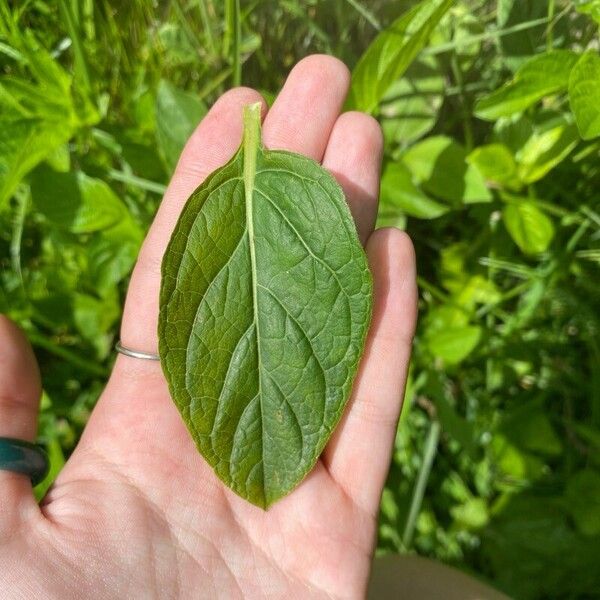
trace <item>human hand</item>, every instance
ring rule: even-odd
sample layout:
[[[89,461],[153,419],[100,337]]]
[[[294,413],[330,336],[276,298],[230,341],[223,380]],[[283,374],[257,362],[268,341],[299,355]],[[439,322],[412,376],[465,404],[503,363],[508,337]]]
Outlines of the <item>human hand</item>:
[[[329,56],[311,56],[296,65],[269,112],[264,108],[263,141],[268,148],[292,150],[321,162],[341,183],[368,255],[374,279],[374,313],[364,356],[346,413],[317,464],[300,486],[265,512],[238,497],[221,482],[199,454],[171,400],[159,363],[119,356],[111,376],[76,449],[41,505],[36,504],[29,482],[23,476],[0,470],[0,587],[4,598],[303,598],[359,598],[365,594],[375,540],[378,506],[389,463],[405,383],[416,314],[415,262],[412,246],[406,234],[394,229],[374,230],[383,139],[377,121],[361,113],[340,113],[350,80],[346,66]],[[241,139],[243,106],[263,99],[248,87],[229,91],[217,101],[188,142],[141,252],[129,286],[121,333],[124,346],[156,354],[160,263],[171,233],[186,199],[205,177],[232,157]],[[0,436],[33,440],[40,390],[37,364],[23,336],[8,320],[0,317]]]

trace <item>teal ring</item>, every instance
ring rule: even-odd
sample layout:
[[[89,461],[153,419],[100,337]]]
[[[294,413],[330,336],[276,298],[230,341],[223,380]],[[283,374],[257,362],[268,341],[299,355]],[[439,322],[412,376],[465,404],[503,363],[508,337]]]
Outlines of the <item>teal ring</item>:
[[[40,446],[21,440],[10,438],[0,437],[0,470],[10,471],[28,476],[31,479],[33,487],[41,482],[47,475],[49,471],[49,461],[46,453]]]

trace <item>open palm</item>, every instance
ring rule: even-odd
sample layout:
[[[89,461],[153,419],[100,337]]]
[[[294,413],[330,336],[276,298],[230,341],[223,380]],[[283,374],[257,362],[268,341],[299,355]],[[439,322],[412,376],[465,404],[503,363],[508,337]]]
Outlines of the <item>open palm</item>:
[[[350,80],[345,66],[331,57],[312,56],[297,64],[270,110],[264,109],[263,139],[266,147],[299,152],[321,162],[342,184],[375,276],[375,309],[367,346],[350,403],[339,426],[314,470],[297,489],[265,512],[238,497],[221,483],[198,453],[171,399],[158,363],[119,356],[109,382],[74,453],[39,508],[24,477],[0,471],[0,587],[4,598],[307,598],[359,598],[365,593],[375,539],[378,506],[388,467],[405,381],[415,320],[416,301],[414,255],[408,237],[393,228],[374,232],[382,146],[381,132],[375,120],[361,113],[340,113]],[[246,87],[229,91],[217,101],[189,141],[140,254],[129,288],[122,327],[122,341],[127,347],[156,353],[160,262],[184,201],[206,176],[229,159],[240,143],[242,106],[262,100],[258,93]],[[9,321],[0,317],[0,435],[33,440],[39,394],[39,376],[33,355],[22,335]]]

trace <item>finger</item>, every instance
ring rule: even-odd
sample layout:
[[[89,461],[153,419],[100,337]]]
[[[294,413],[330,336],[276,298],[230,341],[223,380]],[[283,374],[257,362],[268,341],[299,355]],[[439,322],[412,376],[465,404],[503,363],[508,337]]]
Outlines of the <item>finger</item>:
[[[264,101],[257,92],[248,88],[236,88],[221,96],[200,124],[186,145],[178,164],[174,175],[141,250],[131,279],[125,306],[121,334],[122,343],[128,347],[152,353],[157,353],[157,330],[159,306],[160,266],[164,252],[181,211],[188,197],[212,171],[226,163],[233,155],[239,146],[242,133],[242,113],[244,105],[260,102],[266,107]]]
[[[342,107],[349,87],[350,75],[346,66],[336,58],[324,55],[314,55],[301,60],[291,71],[282,89],[265,119],[263,130],[263,141],[268,149],[282,149],[302,154],[321,162],[330,134]]]
[[[342,187],[355,220],[361,241],[364,244],[373,230],[377,212],[380,174],[383,148],[383,138],[380,126],[376,119],[361,112],[347,112],[340,116],[333,127],[323,160],[323,166],[331,172]]]
[[[32,442],[35,438],[37,429],[37,416],[41,391],[41,386],[38,366],[32,350],[23,333],[7,318],[0,314],[0,437],[8,437]],[[0,531],[13,528],[33,511],[37,511],[37,506],[32,491],[31,483],[27,476],[0,470]]]
[[[324,453],[323,460],[332,477],[364,509],[376,515],[382,489],[386,478],[405,386],[416,319],[417,288],[414,251],[408,236],[399,230],[390,228],[376,231],[368,241],[367,251],[374,280],[374,309],[369,335],[350,404],[341,422]]]

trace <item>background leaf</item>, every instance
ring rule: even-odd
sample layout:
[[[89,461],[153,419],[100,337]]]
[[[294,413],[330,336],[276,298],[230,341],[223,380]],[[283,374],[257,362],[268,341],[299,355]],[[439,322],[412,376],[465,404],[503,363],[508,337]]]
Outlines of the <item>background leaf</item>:
[[[159,83],[156,100],[156,136],[161,154],[169,171],[173,172],[185,143],[207,111],[205,104],[196,96],[175,87],[167,81],[163,80]]]
[[[74,233],[87,233],[108,228],[126,217],[127,209],[106,183],[100,180],[92,178],[81,172],[73,173],[60,173],[44,167],[37,170],[32,178],[32,196],[34,204],[37,210],[53,223]]]
[[[427,41],[437,23],[452,4],[454,0],[423,0],[395,21],[385,30],[380,33],[361,57],[353,72],[347,107],[370,113],[374,113],[391,84],[403,74]]]
[[[554,235],[554,227],[551,220],[531,202],[523,199],[507,205],[503,210],[503,221],[512,238],[522,251],[528,254],[534,254],[546,251]]]
[[[474,166],[467,163],[467,154],[465,150],[459,143],[445,136],[430,137],[413,146],[402,156],[402,160],[412,173],[415,178],[422,186],[424,190],[442,199],[455,203],[487,202],[491,200],[491,195],[481,174]]]
[[[546,96],[568,89],[570,71],[578,60],[578,55],[574,52],[566,50],[556,50],[551,52],[532,57],[519,68],[515,75],[514,79],[493,93],[480,99],[475,106],[475,114],[480,118],[492,120],[522,112]]]
[[[406,214],[423,219],[430,219],[437,218],[448,211],[449,207],[430,198],[414,184],[410,170],[401,162],[387,163],[383,171],[381,183],[381,201],[384,206],[391,205],[400,209]]]
[[[600,57],[596,51],[589,51],[582,56],[573,69],[569,84],[569,97],[571,108],[574,114],[581,137],[586,140],[600,136]]]

